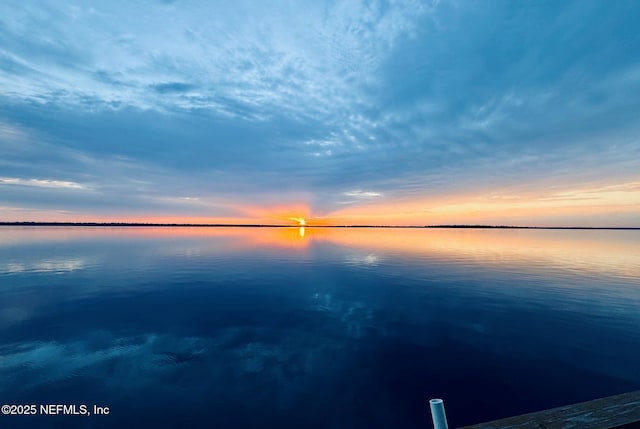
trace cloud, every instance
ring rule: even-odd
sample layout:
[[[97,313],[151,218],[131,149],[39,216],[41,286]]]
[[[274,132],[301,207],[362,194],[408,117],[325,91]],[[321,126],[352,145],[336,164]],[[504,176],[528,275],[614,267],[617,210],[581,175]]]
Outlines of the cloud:
[[[367,191],[357,190],[353,190],[355,191],[344,192],[343,195],[360,199],[368,199],[377,198],[381,196],[382,196],[382,194],[377,192]]]
[[[25,186],[60,189],[68,189],[87,190],[91,189],[89,186],[74,182],[66,181],[43,179],[28,179],[20,178],[0,177],[0,185],[12,185]]]
[[[136,4],[112,3],[72,6],[52,2],[0,4],[0,27],[4,36],[0,56],[0,136],[2,176],[87,184],[102,193],[100,205],[91,199],[73,202],[75,208],[118,211],[141,207],[152,198],[196,195],[206,200],[279,204],[287,195],[311,206],[313,212],[331,213],[349,198],[354,205],[384,195],[399,199],[497,193],[510,189],[542,188],[556,184],[569,190],[591,183],[607,184],[638,181],[640,150],[640,126],[635,119],[640,108],[640,54],[640,41],[628,5],[578,1],[515,6],[502,2],[459,5],[452,2],[322,2],[306,5],[282,1],[270,6],[241,0],[232,4]],[[47,206],[39,194],[20,197],[26,207]],[[380,195],[344,194],[343,190],[375,189]],[[141,27],[137,20],[144,14],[147,24]],[[154,206],[163,211],[178,205]]]
[[[179,82],[170,82],[168,83],[164,83],[152,84],[151,88],[157,92],[163,94],[170,93],[183,92],[187,92],[197,88],[196,86],[191,84]]]

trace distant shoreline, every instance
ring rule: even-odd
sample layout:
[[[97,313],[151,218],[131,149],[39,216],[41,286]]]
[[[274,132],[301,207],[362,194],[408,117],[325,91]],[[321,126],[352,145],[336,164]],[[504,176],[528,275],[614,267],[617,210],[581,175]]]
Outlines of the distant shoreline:
[[[68,226],[91,227],[210,227],[235,227],[258,228],[297,228],[301,227],[308,228],[353,228],[420,229],[534,229],[557,230],[640,230],[640,227],[592,227],[576,226],[556,227],[534,226],[478,225],[394,225],[390,226],[384,225],[289,225],[263,224],[216,224],[162,223],[134,223],[102,222],[0,222],[0,226]]]

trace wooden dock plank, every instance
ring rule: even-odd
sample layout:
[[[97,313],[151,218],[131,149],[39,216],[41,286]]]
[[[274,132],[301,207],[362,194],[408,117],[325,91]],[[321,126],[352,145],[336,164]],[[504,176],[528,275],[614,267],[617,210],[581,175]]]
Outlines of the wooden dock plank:
[[[498,420],[464,427],[459,429],[623,429],[640,428],[640,391],[627,393],[575,404]]]

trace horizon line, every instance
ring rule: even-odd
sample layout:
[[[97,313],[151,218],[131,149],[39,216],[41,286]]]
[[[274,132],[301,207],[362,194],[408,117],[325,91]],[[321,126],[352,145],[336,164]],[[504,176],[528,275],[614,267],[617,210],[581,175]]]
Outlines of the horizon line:
[[[133,222],[48,222],[20,221],[18,222],[0,222],[0,226],[87,226],[94,227],[107,226],[130,227],[250,227],[257,228],[261,227],[270,228],[411,228],[415,229],[422,228],[441,228],[462,229],[466,228],[487,229],[563,229],[586,230],[640,230],[640,227],[606,227],[578,226],[538,226],[504,225],[468,224],[447,224],[425,225],[350,225],[346,224],[324,225],[294,225],[272,224],[256,224],[210,223],[206,224],[194,223],[155,223]]]

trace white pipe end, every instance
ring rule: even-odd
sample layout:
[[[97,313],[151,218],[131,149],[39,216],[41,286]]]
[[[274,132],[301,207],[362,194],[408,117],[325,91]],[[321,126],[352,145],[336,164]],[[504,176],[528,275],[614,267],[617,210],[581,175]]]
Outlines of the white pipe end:
[[[448,427],[443,401],[442,399],[432,399],[429,401],[434,427],[434,429],[448,429]]]

